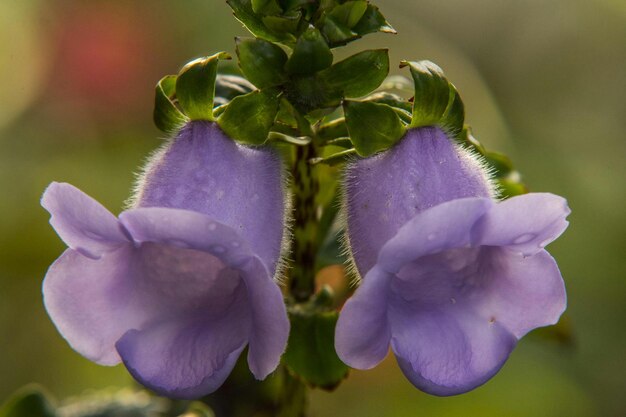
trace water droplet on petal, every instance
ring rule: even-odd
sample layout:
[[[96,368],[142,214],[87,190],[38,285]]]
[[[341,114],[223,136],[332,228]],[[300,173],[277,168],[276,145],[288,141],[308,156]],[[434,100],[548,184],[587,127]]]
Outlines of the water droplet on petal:
[[[532,240],[536,238],[537,235],[532,233],[527,233],[521,235],[513,240],[514,245],[515,244],[522,244],[527,243]]]

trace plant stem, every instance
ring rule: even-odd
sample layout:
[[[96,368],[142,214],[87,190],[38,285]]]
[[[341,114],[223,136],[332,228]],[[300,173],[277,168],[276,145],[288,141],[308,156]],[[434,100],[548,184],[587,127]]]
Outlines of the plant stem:
[[[315,171],[315,167],[310,164],[309,160],[318,156],[314,140],[306,146],[296,146],[294,163],[292,169],[294,201],[294,212],[293,245],[292,256],[293,262],[290,271],[290,293],[297,303],[307,301],[315,292],[315,263],[318,241],[317,233],[318,221],[315,201],[319,188],[319,182]]]

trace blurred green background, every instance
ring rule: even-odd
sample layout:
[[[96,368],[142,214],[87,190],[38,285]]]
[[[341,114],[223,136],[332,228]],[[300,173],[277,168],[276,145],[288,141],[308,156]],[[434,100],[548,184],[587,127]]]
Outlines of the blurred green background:
[[[567,197],[573,210],[569,231],[549,249],[558,261],[568,288],[570,337],[567,342],[534,334],[523,340],[501,372],[486,385],[470,393],[452,398],[436,398],[417,391],[402,377],[392,358],[371,372],[354,372],[333,394],[313,391],[311,405],[314,416],[626,416],[626,199],[626,2],[622,0],[477,0],[381,0],[377,2],[399,35],[372,35],[352,45],[350,50],[388,46],[394,63],[402,59],[430,59],[441,65],[462,94],[474,133],[488,148],[509,154],[533,191],[550,191]],[[122,367],[100,368],[73,352],[57,333],[43,309],[39,287],[47,267],[65,247],[47,223],[48,216],[39,205],[39,196],[51,180],[71,182],[118,213],[146,154],[159,145],[161,134],[152,125],[151,117],[154,83],[163,75],[175,72],[189,59],[222,50],[234,52],[233,36],[246,34],[223,0],[152,1],[4,0],[0,2],[0,250],[0,399],[32,380],[43,384],[60,398],[91,388],[128,385],[132,382]]]

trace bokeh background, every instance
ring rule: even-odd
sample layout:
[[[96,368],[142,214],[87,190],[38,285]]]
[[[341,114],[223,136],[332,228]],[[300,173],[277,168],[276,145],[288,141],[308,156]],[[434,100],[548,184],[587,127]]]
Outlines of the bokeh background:
[[[568,319],[555,333],[536,333],[523,340],[501,372],[486,385],[470,393],[452,398],[437,398],[418,392],[402,377],[392,358],[371,372],[355,372],[332,394],[314,391],[311,405],[314,416],[626,416],[626,25],[626,3],[622,0],[476,0],[381,0],[377,2],[399,35],[370,35],[351,48],[391,47],[391,59],[430,59],[438,63],[461,91],[475,135],[489,148],[509,154],[533,191],[550,191],[567,197],[573,210],[569,231],[549,249],[558,261],[567,284],[569,298]],[[147,153],[159,145],[161,135],[152,124],[153,86],[162,75],[174,73],[189,59],[222,50],[234,52],[233,36],[247,34],[222,0],[165,1],[1,0],[0,5],[0,317],[0,401],[27,382],[38,381],[60,398],[88,389],[132,384],[124,369],[97,367],[73,352],[59,336],[43,310],[39,286],[48,266],[64,248],[47,222],[48,216],[38,204],[41,193],[51,180],[72,182],[116,212],[121,211],[137,170]]]

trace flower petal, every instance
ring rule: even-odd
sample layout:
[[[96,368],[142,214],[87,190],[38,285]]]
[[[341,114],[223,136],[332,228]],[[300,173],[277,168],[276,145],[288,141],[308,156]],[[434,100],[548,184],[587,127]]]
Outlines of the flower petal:
[[[449,201],[426,210],[416,215],[399,230],[397,234],[384,245],[378,257],[378,265],[390,272],[397,272],[402,266],[423,256],[448,249],[462,247],[468,245],[470,241],[470,231],[475,223],[493,204],[489,199],[481,198],[466,198]]]
[[[335,337],[335,347],[339,357],[343,362],[356,369],[370,369],[374,367],[384,359],[388,352],[391,333],[387,317],[387,308],[390,276],[375,265],[366,276],[354,294],[346,303],[341,312],[337,323]]]
[[[510,198],[495,205],[476,225],[472,233],[472,240],[477,244],[493,246],[507,246],[513,250],[529,255],[537,253],[563,233],[568,225],[566,218],[571,212],[564,198],[550,193],[531,193]]]
[[[254,253],[262,259],[273,276],[280,255],[286,214],[282,163],[278,153],[269,147],[247,147],[238,144],[223,133],[217,124],[203,121],[195,121],[186,125],[167,147],[149,163],[137,202],[139,207],[156,207],[181,208],[201,213],[235,230],[248,242]]]
[[[201,314],[193,316],[172,317],[165,321],[156,321],[142,330],[129,330],[118,342],[116,347],[130,373],[142,384],[162,395],[185,399],[195,399],[210,393],[219,388],[230,373],[247,341],[250,328],[250,311],[246,304],[245,289],[240,285],[237,299],[231,304],[230,308],[219,315],[208,316]]]
[[[544,250],[530,257],[525,257],[518,253],[501,248],[492,248],[486,263],[481,269],[481,273],[489,276],[482,294],[476,296],[474,308],[484,317],[491,317],[499,322],[519,339],[532,329],[557,323],[559,318],[566,308],[566,294],[563,280],[555,260]]]
[[[441,396],[460,394],[480,386],[492,377],[502,367],[516,343],[517,339],[499,324],[486,321],[463,308],[431,309],[420,309],[411,304],[399,301],[394,303],[390,311],[390,318],[392,325],[392,337],[391,344],[403,373],[416,387],[428,393]]]
[[[493,187],[479,159],[458,145],[440,128],[430,126],[409,130],[403,139],[391,149],[368,158],[355,160],[347,165],[345,172],[345,180],[348,235],[355,262],[362,277],[375,263],[380,250],[398,231],[405,224],[420,212],[454,199],[476,197],[490,198],[493,194]]]
[[[115,365],[121,361],[115,349],[115,343],[126,331],[144,320],[145,316],[142,311],[130,309],[129,303],[133,293],[129,273],[131,266],[132,249],[129,245],[104,255],[98,260],[90,259],[71,249],[66,250],[56,262],[49,268],[43,283],[44,303],[47,311],[60,333],[77,352],[95,362],[104,365]]]
[[[279,287],[272,279],[260,259],[256,257],[240,268],[243,272],[241,276],[247,288],[248,294],[248,302],[252,311],[252,327],[249,341],[248,362],[251,371],[256,378],[261,380],[276,369],[280,361],[280,357],[286,348],[290,326],[283,297]]]
[[[243,239],[230,227],[220,223],[206,215],[197,212],[179,209],[152,207],[133,209],[121,213],[119,217],[122,224],[137,243],[148,242],[161,243],[182,248],[200,250],[212,254],[231,266],[243,265],[254,255],[250,251],[248,243]]]
[[[59,235],[69,247],[85,255],[95,259],[99,257],[104,253],[111,251],[117,248],[128,240],[114,215],[112,214],[98,202],[70,184],[53,182],[48,186],[41,199],[42,206],[52,215],[50,222]]]

